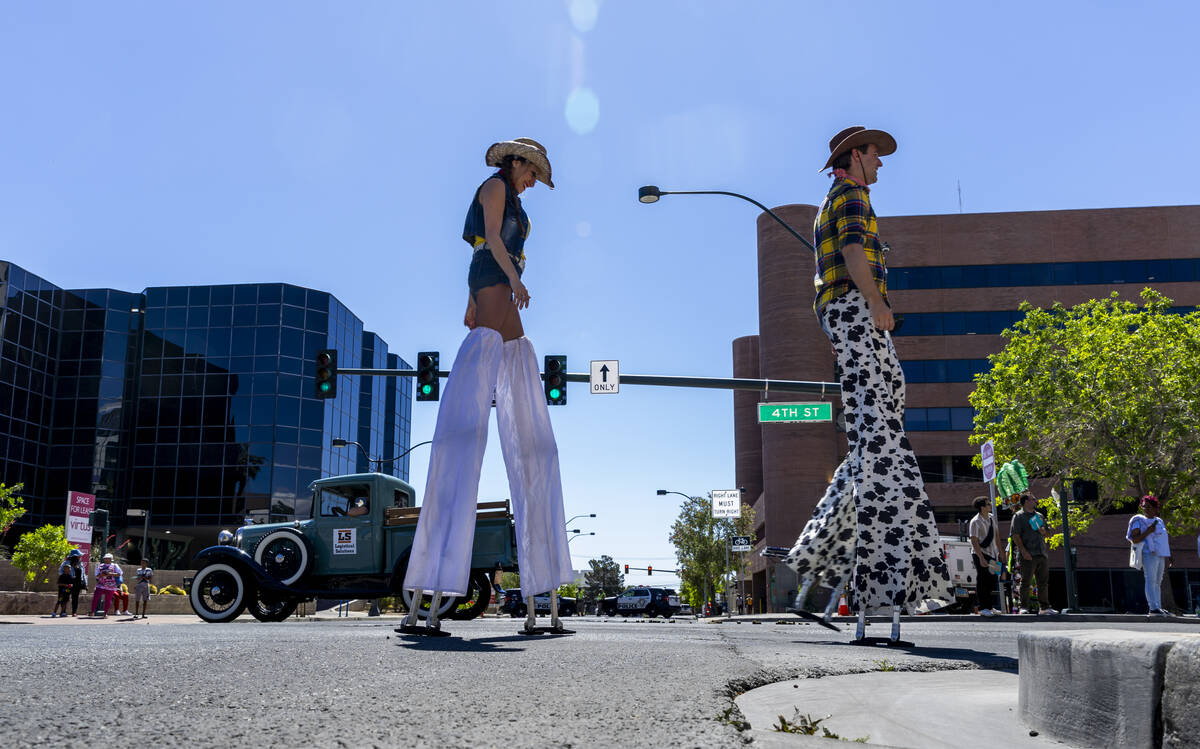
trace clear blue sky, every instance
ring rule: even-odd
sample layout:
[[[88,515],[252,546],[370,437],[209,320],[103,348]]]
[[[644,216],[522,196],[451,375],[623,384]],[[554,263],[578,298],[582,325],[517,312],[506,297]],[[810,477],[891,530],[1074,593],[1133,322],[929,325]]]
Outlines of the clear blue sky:
[[[623,373],[730,376],[732,338],[757,332],[755,209],[726,197],[674,197],[648,207],[636,202],[636,187],[734,190],[771,205],[819,202],[828,184],[818,173],[831,135],[851,123],[886,128],[899,139],[873,194],[880,215],[955,213],[960,181],[966,212],[1196,204],[1197,16],[1193,3],[857,3],[769,2],[529,2],[12,3],[0,23],[0,255],[68,288],[283,281],[332,291],[401,355],[437,348],[449,364],[461,340],[468,248],[458,236],[472,191],[486,175],[483,151],[493,141],[528,135],[548,145],[557,189],[533,188],[523,199],[533,221],[526,280],[534,300],[524,324],[539,353],[566,353],[572,371],[584,371],[589,359],[619,359]],[[622,564],[674,566],[668,532],[679,498],[654,496],[656,487],[694,494],[734,486],[732,398],[729,392],[626,387],[618,396],[592,396],[576,383],[565,408],[552,409],[562,459],[567,514],[598,513],[577,526],[598,534],[572,542],[576,568],[605,552]],[[494,430],[480,497],[507,497],[507,483]],[[415,403],[413,442],[432,435],[436,406]],[[429,452],[419,447],[412,464],[414,484],[422,489]]]

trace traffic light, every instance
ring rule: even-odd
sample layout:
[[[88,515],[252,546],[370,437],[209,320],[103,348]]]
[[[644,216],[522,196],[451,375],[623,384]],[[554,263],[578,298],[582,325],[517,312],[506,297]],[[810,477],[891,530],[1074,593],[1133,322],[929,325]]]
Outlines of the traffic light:
[[[329,399],[337,396],[337,351],[330,349],[318,350],[315,359],[315,398],[320,399]]]
[[[97,509],[89,512],[89,524],[95,527],[107,523],[109,512],[105,509]]]
[[[438,401],[440,393],[440,380],[438,375],[440,352],[419,352],[417,358],[416,401]]]
[[[545,355],[544,360],[544,383],[547,405],[566,405],[566,399],[566,355]]]
[[[629,574],[630,565],[625,563],[624,567],[626,576],[627,575]]]
[[[649,565],[648,564],[647,571],[648,576],[652,575],[653,571],[653,566]]]

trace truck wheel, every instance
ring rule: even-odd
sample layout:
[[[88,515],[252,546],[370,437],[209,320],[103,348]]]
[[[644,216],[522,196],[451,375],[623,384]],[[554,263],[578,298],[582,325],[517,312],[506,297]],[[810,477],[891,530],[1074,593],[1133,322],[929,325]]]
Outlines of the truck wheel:
[[[647,617],[651,619],[655,618],[658,614],[657,607],[653,605],[649,605],[644,612]]]
[[[470,577],[468,595],[457,599],[457,606],[448,614],[449,618],[459,620],[468,620],[476,618],[485,611],[490,602],[492,594],[492,586],[490,577],[486,570],[473,570]]]
[[[213,563],[198,571],[193,579],[189,596],[192,607],[196,614],[206,622],[221,623],[230,621],[238,617],[245,609],[250,598],[254,596],[244,573],[233,565],[222,563]]]
[[[269,534],[262,539],[256,548],[254,554],[255,561],[266,569],[275,578],[285,585],[291,585],[301,579],[308,570],[310,557],[305,541],[299,534],[289,530],[279,530]]]
[[[293,614],[298,605],[298,601],[294,599],[277,599],[259,592],[255,597],[253,602],[248,605],[249,612],[258,620],[262,622],[282,622]]]

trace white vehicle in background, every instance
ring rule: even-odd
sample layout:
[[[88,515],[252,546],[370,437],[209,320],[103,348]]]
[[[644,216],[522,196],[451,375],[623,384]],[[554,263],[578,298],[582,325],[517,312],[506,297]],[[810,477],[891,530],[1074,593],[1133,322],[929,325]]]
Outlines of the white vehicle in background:
[[[976,588],[975,566],[972,560],[973,550],[970,540],[963,541],[956,537],[946,536],[940,536],[939,545],[954,587],[954,595],[959,602],[968,601],[967,606],[975,594]]]

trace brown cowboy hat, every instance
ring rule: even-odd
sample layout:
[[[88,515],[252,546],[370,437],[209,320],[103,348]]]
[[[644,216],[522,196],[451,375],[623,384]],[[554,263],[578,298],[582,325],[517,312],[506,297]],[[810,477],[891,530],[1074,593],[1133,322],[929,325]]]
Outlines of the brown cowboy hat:
[[[485,157],[486,166],[497,167],[501,166],[504,157],[510,155],[526,159],[536,167],[538,174],[538,179],[553,190],[552,173],[551,166],[544,146],[531,138],[517,138],[512,140],[495,143],[488,148]]]
[[[841,131],[829,141],[830,155],[826,163],[819,171],[823,171],[830,168],[837,157],[853,148],[873,143],[878,149],[880,156],[886,156],[895,152],[897,147],[895,138],[885,131],[866,128],[862,126],[852,126]]]

